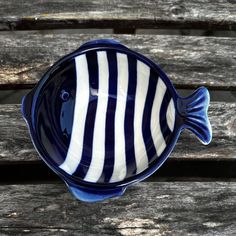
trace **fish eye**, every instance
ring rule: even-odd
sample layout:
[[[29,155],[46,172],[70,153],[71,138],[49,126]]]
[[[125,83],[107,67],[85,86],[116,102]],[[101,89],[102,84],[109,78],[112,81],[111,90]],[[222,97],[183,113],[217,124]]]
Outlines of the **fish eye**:
[[[67,101],[69,99],[70,95],[67,91],[63,90],[62,89],[60,96],[63,101]]]

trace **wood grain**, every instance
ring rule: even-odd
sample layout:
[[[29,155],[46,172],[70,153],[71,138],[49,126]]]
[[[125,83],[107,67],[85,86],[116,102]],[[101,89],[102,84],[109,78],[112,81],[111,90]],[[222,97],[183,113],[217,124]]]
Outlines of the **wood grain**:
[[[225,235],[229,236],[236,234],[236,227],[235,223],[236,219],[236,183],[232,182],[208,182],[204,183],[198,182],[163,182],[159,183],[142,183],[129,188],[123,196],[117,199],[112,199],[102,202],[94,204],[89,204],[78,201],[73,198],[64,185],[60,184],[20,185],[10,185],[0,186],[0,231],[1,235],[49,235],[130,235],[160,235],[164,236],[171,235],[214,235],[218,236]]]
[[[0,71],[0,88],[23,88],[32,87],[41,77],[48,67],[61,57],[77,49],[80,45],[89,40],[101,38],[114,38],[120,41],[132,49],[143,54],[149,58],[160,64],[177,88],[195,88],[202,85],[212,89],[217,89],[236,90],[236,84],[235,76],[236,72],[236,40],[232,38],[197,37],[153,35],[92,35],[70,34],[43,34],[32,32],[33,33],[15,34],[4,33],[0,35],[0,60],[1,64]]]
[[[172,158],[183,158],[187,160],[200,159],[209,160],[220,160],[224,159],[229,160],[235,160],[236,156],[236,103],[212,102],[209,111],[209,116],[213,132],[213,139],[211,144],[207,146],[202,145],[196,138],[196,137],[188,132],[182,133],[174,150],[171,155]],[[26,125],[20,113],[20,105],[0,105],[0,164],[5,165],[5,163],[35,161],[39,160],[38,156],[31,142]]]
[[[145,1],[139,0],[135,1],[129,0],[124,1],[120,0],[116,1],[100,0],[89,1],[83,0],[78,1],[72,0],[63,1],[59,0],[42,1],[38,0],[33,1],[29,0],[21,0],[17,1],[11,0],[6,1],[0,0],[0,30],[10,30],[41,29],[70,28],[136,28],[182,28],[201,29],[214,30],[221,29],[232,30],[236,29],[236,21],[235,0],[230,0],[226,1],[220,0],[215,0],[213,5],[211,0],[184,1],[180,0],[176,1],[172,0],[149,0]]]

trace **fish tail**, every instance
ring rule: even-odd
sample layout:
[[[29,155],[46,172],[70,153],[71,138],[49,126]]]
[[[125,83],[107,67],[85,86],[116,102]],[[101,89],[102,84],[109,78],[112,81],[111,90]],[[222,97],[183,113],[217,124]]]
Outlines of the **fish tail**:
[[[200,88],[196,90],[193,94],[185,98],[179,98],[177,101],[177,108],[183,122],[183,128],[186,128],[192,131],[199,139],[202,143],[206,145],[210,143],[212,138],[212,131],[210,123],[207,115],[210,98],[208,90],[204,87],[200,87]]]

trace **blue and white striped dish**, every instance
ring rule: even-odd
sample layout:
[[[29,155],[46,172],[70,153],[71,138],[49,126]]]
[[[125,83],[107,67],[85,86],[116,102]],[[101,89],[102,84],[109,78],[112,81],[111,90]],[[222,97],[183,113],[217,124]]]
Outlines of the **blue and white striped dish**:
[[[192,131],[203,144],[208,144],[212,138],[211,129],[207,115],[207,111],[209,103],[209,94],[207,88],[200,88],[187,98],[183,98],[178,95],[169,79],[156,63],[113,40],[96,40],[84,44],[77,50],[61,59],[50,68],[36,86],[22,101],[22,113],[28,125],[33,143],[41,157],[48,165],[54,171],[64,180],[75,197],[84,201],[97,201],[123,194],[127,186],[146,178],[158,169],[167,158],[172,150],[181,131],[186,128]]]

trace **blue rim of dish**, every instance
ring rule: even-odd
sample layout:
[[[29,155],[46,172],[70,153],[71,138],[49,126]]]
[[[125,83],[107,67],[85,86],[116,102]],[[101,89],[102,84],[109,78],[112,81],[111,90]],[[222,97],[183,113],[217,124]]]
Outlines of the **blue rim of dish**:
[[[50,157],[47,157],[43,151],[39,140],[35,133],[35,126],[34,121],[35,107],[37,106],[38,96],[45,83],[54,72],[64,63],[74,59],[75,57],[85,53],[91,50],[100,50],[115,49],[117,52],[129,54],[135,56],[140,60],[156,70],[159,76],[164,82],[170,90],[176,109],[176,103],[178,98],[181,98],[177,94],[171,82],[160,66],[151,60],[140,54],[115,41],[107,39],[109,40],[101,40],[104,42],[93,43],[94,41],[86,43],[79,48],[73,52],[63,57],[59,60],[51,67],[47,71],[42,77],[41,79],[32,90],[32,91],[23,98],[22,105],[22,114],[27,109],[24,104],[26,99],[31,102],[28,104],[31,108],[29,117],[25,119],[30,131],[30,136],[32,141],[35,148],[38,152],[43,161],[56,173],[63,179],[75,185],[86,187],[91,187],[95,189],[105,189],[118,188],[125,187],[131,184],[144,180],[152,174],[161,167],[161,166],[169,156],[174,147],[181,132],[184,127],[184,125],[180,115],[178,113],[177,108],[175,114],[175,119],[174,130],[170,142],[163,152],[147,169],[142,172],[138,174],[121,181],[113,183],[93,183],[82,180],[76,176],[70,175],[56,166],[53,162]]]

